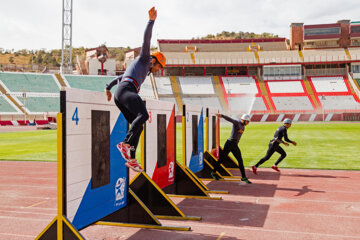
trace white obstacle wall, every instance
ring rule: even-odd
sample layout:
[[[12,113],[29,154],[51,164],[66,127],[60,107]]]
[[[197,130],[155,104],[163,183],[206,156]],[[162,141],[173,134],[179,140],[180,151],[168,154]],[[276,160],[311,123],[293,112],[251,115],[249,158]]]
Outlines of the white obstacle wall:
[[[218,142],[216,142],[216,129],[220,127],[219,126],[219,121],[217,117],[216,116],[217,113],[219,113],[219,110],[214,108],[210,108],[208,109],[209,113],[208,119],[209,123],[209,130],[208,128],[209,134],[208,144],[209,148],[207,149],[203,149],[211,152],[211,149],[212,151],[214,145],[216,149],[217,144],[219,144],[219,139],[218,140]],[[219,134],[217,137],[219,138],[220,137]],[[219,133],[219,129],[218,130],[218,132]],[[214,138],[215,135],[215,140]]]
[[[176,158],[175,151],[175,111],[175,107],[174,103],[154,100],[146,99],[146,106],[150,117],[149,118],[145,125],[145,169],[147,174],[162,188],[174,183],[174,170]],[[166,124],[161,123],[165,115],[166,120]],[[165,148],[165,156],[161,156],[159,152],[163,152]],[[165,137],[163,131],[165,126]],[[162,140],[166,142],[158,142]]]
[[[121,208],[126,205],[126,184],[127,178],[125,162],[116,148],[116,144],[122,140],[126,133],[126,121],[120,117],[120,112],[113,101],[108,102],[104,93],[87,91],[78,89],[66,88],[66,102],[60,103],[66,106],[64,131],[65,133],[66,145],[64,149],[66,166],[66,216],[77,228],[81,228]],[[107,111],[110,116],[110,133],[111,138],[110,143],[110,183],[92,190],[92,140],[92,121],[97,121],[92,116],[92,110]],[[121,126],[123,131],[121,132]]]

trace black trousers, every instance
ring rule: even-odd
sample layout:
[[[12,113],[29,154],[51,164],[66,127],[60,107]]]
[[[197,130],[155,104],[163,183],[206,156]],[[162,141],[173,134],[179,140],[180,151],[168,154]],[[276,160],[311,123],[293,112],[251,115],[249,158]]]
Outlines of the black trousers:
[[[280,156],[276,162],[275,165],[276,167],[287,155],[283,148],[278,145],[280,144],[276,142],[272,143],[270,141],[266,155],[254,166],[257,167],[258,167],[266,161],[269,160],[272,155],[276,152],[277,152],[281,155]]]
[[[148,120],[149,116],[148,112],[142,99],[138,94],[135,86],[130,82],[120,82],[116,91],[114,95],[114,99],[115,103],[126,119],[131,125],[123,142],[129,144],[134,148],[131,151],[131,157],[135,159],[135,154],[141,133],[143,129],[143,124]]]
[[[231,151],[232,152],[238,162],[239,167],[242,177],[245,178],[246,176],[242,157],[241,152],[238,146],[238,142],[236,141],[227,140],[221,153],[219,157],[219,159],[214,165],[214,172],[218,170],[220,166],[220,165],[228,155]]]

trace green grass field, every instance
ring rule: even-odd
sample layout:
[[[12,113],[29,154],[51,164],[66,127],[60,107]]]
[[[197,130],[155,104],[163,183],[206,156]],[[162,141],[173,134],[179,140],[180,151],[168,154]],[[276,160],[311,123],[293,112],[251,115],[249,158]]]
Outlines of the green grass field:
[[[0,160],[19,160],[52,161],[56,161],[56,130],[41,130],[37,131],[15,132],[0,133]]]
[[[360,170],[360,123],[325,123],[304,124],[294,124],[288,131],[289,138],[297,142],[298,146],[289,145],[289,147],[283,146],[288,156],[283,161],[280,166],[286,168],[305,168],[328,169],[343,169]],[[42,131],[0,133],[0,160],[23,160],[52,161],[56,161],[56,131],[48,130]],[[239,144],[244,160],[245,166],[250,166],[254,164],[265,155],[269,141],[280,124],[262,124],[254,123],[247,126],[246,130]],[[180,162],[182,158],[182,153],[181,142],[182,144],[181,126],[177,125],[177,158]],[[230,134],[231,130],[231,125],[225,125],[221,127],[221,145],[223,145]],[[272,158],[262,165],[262,167],[269,167],[275,162],[279,154],[275,153]]]

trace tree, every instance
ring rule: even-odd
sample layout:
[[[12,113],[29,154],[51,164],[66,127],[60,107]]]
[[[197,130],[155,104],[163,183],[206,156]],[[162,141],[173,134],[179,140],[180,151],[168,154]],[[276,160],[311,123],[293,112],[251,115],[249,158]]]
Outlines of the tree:
[[[14,63],[14,57],[12,56],[9,57],[9,62],[12,63]]]

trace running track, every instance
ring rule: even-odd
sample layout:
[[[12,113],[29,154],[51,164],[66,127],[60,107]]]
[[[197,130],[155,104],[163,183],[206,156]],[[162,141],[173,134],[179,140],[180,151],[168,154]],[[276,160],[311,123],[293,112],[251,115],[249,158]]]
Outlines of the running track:
[[[164,225],[191,226],[193,231],[187,232],[179,232],[159,230],[116,227],[95,225],[80,231],[86,239],[104,239],[108,240],[133,239],[169,239],[173,240],[182,239],[210,240],[259,239],[275,240],[312,239],[321,240],[360,239],[360,171],[299,170],[295,169],[282,169],[281,174],[268,169],[259,169],[259,175],[255,176],[250,172],[246,172],[254,184],[250,185],[242,185],[237,182],[206,182],[210,189],[229,190],[230,194],[222,195],[223,200],[173,199],[185,214],[195,216],[202,216],[202,221],[178,221],[160,220]],[[0,161],[0,239],[8,240],[17,239],[21,240],[34,239],[56,215],[56,163],[50,162],[12,162]]]

